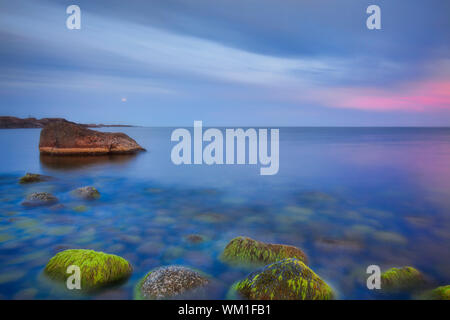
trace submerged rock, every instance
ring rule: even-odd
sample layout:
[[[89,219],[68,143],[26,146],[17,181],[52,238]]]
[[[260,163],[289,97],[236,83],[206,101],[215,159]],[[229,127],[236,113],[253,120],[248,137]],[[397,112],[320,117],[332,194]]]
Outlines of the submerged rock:
[[[73,194],[80,198],[88,200],[91,200],[100,198],[100,194],[98,190],[94,187],[90,186],[86,186],[77,189],[73,191]]]
[[[194,234],[189,234],[191,235],[187,235],[186,238],[187,241],[193,244],[196,244],[201,243],[205,241],[205,239],[202,235]]]
[[[388,270],[381,275],[381,287],[382,291],[387,292],[394,292],[411,291],[419,289],[423,287],[425,283],[425,279],[422,273],[416,269],[410,266],[406,266],[401,268],[392,268]]]
[[[60,155],[93,155],[116,154],[122,154],[133,153],[145,150],[134,140],[124,133],[118,133],[100,132],[88,129],[86,127],[64,120],[60,120],[49,123],[42,129],[40,137],[39,148],[41,154]]]
[[[30,207],[37,206],[51,205],[58,202],[58,199],[53,195],[49,193],[45,192],[36,192],[38,193],[33,193],[27,196],[26,200],[22,203],[22,205],[27,206],[32,206]]]
[[[31,173],[27,173],[19,179],[19,183],[22,184],[34,183],[39,182],[47,181],[51,178],[48,176],[37,174]]]
[[[98,289],[105,286],[119,282],[126,279],[131,275],[132,267],[128,261],[118,256],[101,252],[97,252],[92,250],[78,249],[70,249],[58,253],[49,261],[45,268],[44,272],[52,279],[65,282],[70,275],[66,272],[68,266],[73,265],[80,267],[81,275],[81,290],[91,290]]]
[[[261,269],[250,274],[243,280],[236,283],[231,290],[236,292],[241,296],[247,299],[254,300],[326,300],[333,299],[334,294],[331,288],[318,276],[300,260],[293,258],[288,258],[268,265]]]
[[[424,294],[420,296],[420,299],[431,300],[450,300],[450,285],[445,285],[447,286],[441,286],[435,289],[425,292]]]
[[[210,281],[208,277],[194,270],[181,266],[168,266],[157,268],[149,272],[137,285],[135,291],[135,299],[163,299],[172,298],[204,287],[210,283]]]
[[[221,259],[225,262],[233,264],[233,263],[242,264],[248,263],[249,264],[256,264],[263,265],[287,258],[296,258],[306,264],[308,263],[306,254],[300,249],[294,246],[278,244],[269,244],[241,236],[231,240],[225,248],[222,254]]]

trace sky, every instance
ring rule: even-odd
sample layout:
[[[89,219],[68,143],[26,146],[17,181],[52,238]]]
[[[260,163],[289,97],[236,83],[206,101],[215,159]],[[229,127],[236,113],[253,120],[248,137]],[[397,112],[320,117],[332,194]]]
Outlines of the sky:
[[[0,115],[24,117],[62,117],[76,122],[143,125],[148,126],[192,126],[194,120],[201,120],[207,126],[450,126],[450,0],[339,0],[237,0],[107,0],[58,0],[48,1],[0,0]],[[81,30],[69,30],[66,26],[66,8],[74,3],[81,8]],[[366,27],[367,7],[374,4],[381,8],[381,30],[370,30]]]

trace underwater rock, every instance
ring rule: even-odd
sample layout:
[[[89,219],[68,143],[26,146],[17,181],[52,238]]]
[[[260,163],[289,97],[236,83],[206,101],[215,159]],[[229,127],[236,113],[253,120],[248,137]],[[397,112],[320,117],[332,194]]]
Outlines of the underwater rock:
[[[19,183],[22,184],[34,183],[39,182],[47,181],[51,179],[51,177],[43,175],[31,173],[27,173],[19,179]]]
[[[70,249],[58,253],[49,261],[44,270],[45,274],[52,279],[60,281],[65,281],[71,275],[66,272],[68,266],[75,265],[80,267],[81,275],[81,290],[94,290],[112,284],[119,282],[126,279],[131,275],[132,267],[128,261],[118,256],[84,249]]]
[[[100,194],[98,190],[94,187],[90,186],[86,186],[77,189],[73,191],[73,194],[80,198],[88,200],[91,200],[100,198]]]
[[[241,296],[247,299],[254,300],[328,300],[333,299],[334,295],[332,289],[318,276],[300,260],[293,258],[288,258],[268,265],[250,274],[245,279],[234,284],[230,291],[236,292]]]
[[[420,299],[429,300],[450,300],[450,285],[445,285],[447,286],[441,286],[435,289],[426,292],[420,296]]]
[[[168,266],[157,268],[149,272],[137,285],[135,291],[135,299],[163,299],[172,298],[204,287],[210,283],[210,281],[206,275],[204,275],[197,271],[181,266]]]
[[[422,273],[418,270],[410,266],[406,266],[401,268],[392,268],[381,274],[381,288],[383,292],[396,292],[411,291],[419,289],[425,285],[425,279]]]
[[[201,235],[195,234],[191,234],[186,236],[186,240],[191,243],[196,244],[200,243],[205,241],[205,238]]]
[[[119,133],[101,132],[88,129],[86,127],[64,120],[59,120],[47,124],[42,130],[40,135],[39,148],[41,154],[58,155],[94,155],[117,154],[127,154],[145,150],[134,140],[124,133]]]
[[[233,264],[235,263],[242,264],[248,263],[249,264],[256,264],[263,265],[287,258],[296,258],[306,264],[309,263],[306,254],[300,249],[294,246],[278,244],[270,244],[251,239],[251,238],[239,236],[231,240],[225,248],[222,254],[221,259],[225,262]]]
[[[27,196],[26,200],[21,205],[33,207],[34,206],[39,206],[50,205],[54,204],[58,202],[57,198],[51,194],[46,192],[37,192],[31,194]]]
[[[211,212],[209,213],[204,213],[198,214],[193,218],[196,220],[200,222],[211,223],[221,223],[227,220],[227,218],[225,215],[217,213]]]
[[[75,206],[73,209],[74,211],[80,213],[85,212],[89,209],[86,206],[82,205],[77,205],[79,206]]]

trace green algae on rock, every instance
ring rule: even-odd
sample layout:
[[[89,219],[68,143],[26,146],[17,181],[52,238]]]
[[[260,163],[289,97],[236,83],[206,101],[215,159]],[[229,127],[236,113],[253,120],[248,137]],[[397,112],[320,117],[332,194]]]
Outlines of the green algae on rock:
[[[426,292],[420,296],[420,299],[429,300],[450,300],[450,285],[445,285],[447,286],[441,286],[432,290]]]
[[[31,173],[27,173],[19,179],[19,183],[22,184],[34,183],[39,182],[46,181],[50,179],[50,177],[48,176],[37,174]]]
[[[88,200],[91,200],[100,198],[100,194],[98,190],[94,187],[90,186],[86,186],[77,189],[73,191],[73,194],[80,198]]]
[[[244,298],[252,300],[328,300],[333,299],[334,295],[332,289],[318,276],[300,260],[293,258],[288,258],[268,265],[250,274],[245,279],[234,284],[231,290]],[[228,297],[232,297],[232,293],[229,293]]]
[[[270,244],[251,239],[252,238],[242,237],[237,237],[231,240],[225,248],[222,254],[221,259],[225,262],[232,264],[249,264],[264,265],[284,259],[289,258],[296,258],[306,264],[308,263],[306,254],[300,249],[294,246],[278,244]]]
[[[198,271],[186,267],[173,265],[173,266],[160,267],[152,270],[143,278],[139,281],[135,288],[134,298],[140,300],[145,299],[156,300],[173,298],[202,288],[209,284],[210,280],[208,276]]]
[[[381,290],[385,292],[394,292],[411,291],[419,289],[425,285],[425,279],[422,273],[418,270],[410,266],[406,266],[401,268],[392,268],[381,274]]]
[[[37,192],[29,195],[28,195],[26,199],[21,205],[31,207],[38,206],[51,205],[57,203],[58,199],[53,195],[49,193],[45,192]]]
[[[126,279],[131,275],[132,267],[130,263],[124,259],[115,255],[83,249],[69,249],[58,253],[49,261],[45,268],[44,272],[52,279],[61,281],[65,281],[71,275],[66,273],[67,269],[70,265],[75,265],[79,267],[81,272],[81,290],[94,290],[112,284],[119,282]]]

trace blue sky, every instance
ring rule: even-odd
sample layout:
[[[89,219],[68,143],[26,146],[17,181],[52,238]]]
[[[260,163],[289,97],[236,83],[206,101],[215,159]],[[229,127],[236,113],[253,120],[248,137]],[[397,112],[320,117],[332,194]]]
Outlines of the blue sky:
[[[404,126],[450,126],[450,2],[445,0],[413,1],[351,0],[329,1],[224,0],[96,1],[2,1],[0,5],[0,114],[24,117],[64,117],[73,121],[103,123],[125,123],[153,126],[191,126],[194,120],[202,120],[205,126]],[[366,25],[366,8],[371,4],[380,5],[382,15],[382,30],[367,30]],[[82,14],[81,30],[67,30],[66,25],[66,6],[79,4]]]

